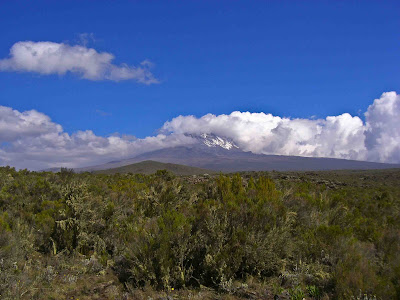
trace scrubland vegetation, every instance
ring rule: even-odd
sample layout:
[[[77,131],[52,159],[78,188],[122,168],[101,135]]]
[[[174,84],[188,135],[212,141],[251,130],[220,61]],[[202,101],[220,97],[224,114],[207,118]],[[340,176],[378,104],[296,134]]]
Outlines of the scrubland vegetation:
[[[400,299],[400,170],[354,172],[270,173],[248,173],[229,175],[176,177],[165,171],[159,171],[153,175],[118,174],[114,175],[75,174],[65,169],[58,173],[17,171],[11,168],[0,168],[0,298],[9,299],[275,299]]]

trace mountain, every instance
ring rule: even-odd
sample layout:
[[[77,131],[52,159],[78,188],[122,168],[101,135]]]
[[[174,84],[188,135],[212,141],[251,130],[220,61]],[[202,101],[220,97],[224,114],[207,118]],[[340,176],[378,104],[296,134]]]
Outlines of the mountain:
[[[258,154],[241,150],[232,140],[212,134],[201,134],[199,135],[190,135],[196,142],[193,144],[162,149],[144,153],[129,159],[119,161],[115,161],[100,165],[84,168],[76,169],[76,171],[89,171],[102,170],[120,167],[148,160],[166,163],[178,164],[217,171],[227,172],[246,171],[262,171],[275,170],[279,171],[306,170],[328,170],[351,169],[376,169],[399,168],[399,165],[330,158],[303,157],[297,156],[270,155]]]
[[[221,148],[227,150],[235,150],[240,148],[234,143],[232,139],[224,138],[217,136],[213,134],[209,134],[203,133],[204,134],[196,135],[187,135],[198,141],[197,147],[205,147],[219,149]]]
[[[214,171],[183,165],[168,163],[163,163],[155,161],[149,160],[116,168],[95,171],[94,173],[110,174],[123,173],[131,173],[138,174],[136,173],[147,174],[152,174],[159,170],[166,170],[171,172],[177,175],[193,175],[210,174],[214,173]]]

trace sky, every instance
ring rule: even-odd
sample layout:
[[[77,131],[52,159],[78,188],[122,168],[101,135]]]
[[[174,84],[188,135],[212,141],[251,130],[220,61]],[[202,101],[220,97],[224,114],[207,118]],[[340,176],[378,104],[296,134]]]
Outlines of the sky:
[[[0,1],[0,164],[33,169],[62,165],[73,167],[105,162],[114,159],[131,157],[142,152],[191,142],[185,134],[211,132],[231,138],[244,149],[258,153],[330,157],[400,163],[400,128],[396,122],[400,116],[399,92],[400,76],[400,2],[396,1]]]

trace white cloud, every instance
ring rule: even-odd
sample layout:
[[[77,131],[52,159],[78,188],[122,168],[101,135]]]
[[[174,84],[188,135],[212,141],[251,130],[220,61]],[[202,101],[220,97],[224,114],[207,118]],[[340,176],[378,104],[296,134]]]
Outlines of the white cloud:
[[[106,52],[97,52],[95,49],[80,45],[71,46],[63,43],[24,41],[15,43],[10,50],[10,57],[0,60],[0,71],[9,71],[32,72],[45,75],[54,74],[63,75],[69,72],[76,74],[82,78],[90,80],[110,80],[114,81],[129,80],[133,80],[145,84],[157,83],[158,81],[150,71],[151,64],[146,60],[137,67],[125,64],[117,65],[112,63],[114,56]]]
[[[368,150],[368,154],[367,159],[374,161],[393,162],[400,162],[400,95],[398,95],[394,92],[387,92],[382,95],[380,99],[376,99],[372,105],[370,105],[365,115],[367,120],[366,125],[366,138],[365,143]]]
[[[8,107],[0,106],[0,142],[12,142],[24,137],[29,137],[33,138],[52,133],[53,134],[57,134],[62,131],[62,127],[58,124],[52,123],[49,117],[34,110],[23,112],[19,112]]]
[[[40,169],[59,166],[74,167],[80,167],[107,162],[107,161],[128,158],[141,153],[166,147],[190,143],[192,139],[183,135],[165,135],[161,134],[143,139],[136,139],[131,136],[121,136],[116,134],[108,137],[97,136],[91,130],[81,131],[70,134],[64,132],[61,125],[55,123],[46,115],[34,110],[22,112],[0,105],[0,165],[10,165],[19,168]]]
[[[290,119],[263,113],[233,112],[229,115],[217,115],[208,114],[200,118],[192,116],[180,116],[164,124],[162,129],[164,133],[198,134],[203,132],[212,133],[230,138],[243,150],[266,154],[295,155],[317,157],[329,157],[383,162],[400,163],[400,96],[393,92],[383,93],[380,99],[376,99],[365,114],[366,118],[365,124],[359,117],[345,113],[338,116],[329,116],[324,119]]]
[[[358,117],[353,117],[348,114],[337,116],[328,117],[324,120],[296,119],[283,118],[269,114],[242,112],[237,111],[227,115],[216,116],[211,114],[198,118],[191,116],[180,116],[164,124],[163,132],[198,134],[202,132],[212,133],[230,138],[242,149],[256,153],[324,157],[332,157],[354,159],[365,159],[364,132],[364,126],[362,120]]]
[[[179,116],[164,124],[160,134],[142,139],[117,134],[107,137],[97,136],[91,130],[81,131],[70,134],[64,132],[62,126],[54,122],[46,115],[35,110],[20,112],[8,107],[0,106],[0,164],[13,166],[20,168],[40,169],[59,166],[74,167],[82,167],[132,157],[141,153],[158,149],[193,143],[193,139],[184,134],[212,133],[232,139],[241,149],[257,153],[322,157],[330,157],[396,163],[400,163],[400,96],[393,92],[385,93],[371,104],[365,114],[366,118],[365,123],[358,117],[346,113],[338,116],[330,116],[324,119],[290,119],[263,113],[233,112],[229,115],[217,115],[208,114],[199,118],[192,116]]]

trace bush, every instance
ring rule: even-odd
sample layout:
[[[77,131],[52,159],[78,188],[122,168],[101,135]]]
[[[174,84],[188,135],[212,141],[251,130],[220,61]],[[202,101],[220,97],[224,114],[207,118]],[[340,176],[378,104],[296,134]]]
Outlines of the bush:
[[[60,173],[19,171],[11,168],[0,168],[0,295],[6,299],[34,299],[95,294],[99,297],[122,297],[122,292],[135,294],[134,289],[140,288],[143,293],[149,289],[162,290],[167,297],[172,289],[185,291],[198,289],[247,297],[263,297],[266,290],[280,294],[288,293],[292,299],[314,298],[356,299],[361,294],[384,299],[400,298],[400,236],[400,171],[372,171],[374,180],[355,179],[354,175],[331,173],[260,173],[208,176],[194,182],[191,177],[177,177],[165,171],[150,175],[119,174],[113,175],[78,174],[63,169]],[[250,287],[261,292],[249,292]],[[347,184],[337,183],[338,178]],[[98,284],[93,291],[90,285]]]

